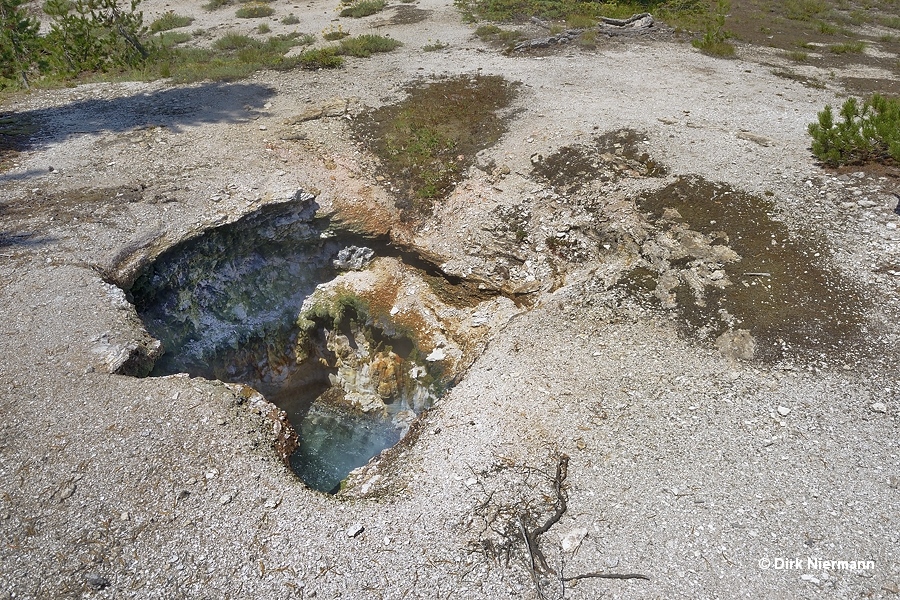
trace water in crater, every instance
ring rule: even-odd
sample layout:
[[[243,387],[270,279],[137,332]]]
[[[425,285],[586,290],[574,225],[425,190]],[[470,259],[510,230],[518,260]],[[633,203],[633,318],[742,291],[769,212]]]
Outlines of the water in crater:
[[[441,391],[441,374],[433,363],[427,363],[411,339],[395,332],[387,333],[366,314],[365,303],[348,301],[317,309],[299,320],[304,301],[323,283],[333,280],[340,272],[334,261],[342,250],[366,244],[381,254],[404,255],[386,244],[333,228],[327,220],[315,218],[317,206],[312,196],[299,193],[294,201],[267,206],[233,223],[215,228],[169,248],[140,273],[129,293],[149,333],[161,341],[165,352],[156,362],[151,377],[179,373],[249,385],[286,411],[299,436],[300,447],[290,458],[291,468],[313,489],[334,493],[348,473],[399,441],[416,415],[432,404]]]

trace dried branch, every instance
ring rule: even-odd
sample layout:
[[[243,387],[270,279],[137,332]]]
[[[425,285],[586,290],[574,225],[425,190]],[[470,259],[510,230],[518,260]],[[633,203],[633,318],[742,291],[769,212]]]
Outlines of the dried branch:
[[[604,573],[594,572],[568,577],[563,577],[562,581],[566,582],[591,578],[612,579],[623,580],[638,579],[650,581],[649,577],[642,574],[626,574]]]

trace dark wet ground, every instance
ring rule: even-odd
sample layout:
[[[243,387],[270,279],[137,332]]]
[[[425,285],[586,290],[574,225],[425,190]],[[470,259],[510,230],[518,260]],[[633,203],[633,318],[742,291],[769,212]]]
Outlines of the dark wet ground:
[[[757,341],[757,358],[770,361],[794,357],[816,362],[841,363],[851,360],[850,354],[859,351],[864,342],[868,304],[857,285],[841,273],[831,262],[831,252],[822,238],[809,232],[791,230],[776,218],[773,201],[696,177],[685,177],[655,192],[637,198],[638,208],[647,213],[651,222],[666,228],[662,221],[663,210],[675,209],[689,228],[715,239],[738,253],[741,259],[722,266],[733,284],[722,289],[707,286],[702,303],[684,283],[676,289],[677,307],[676,312],[680,325],[688,331],[705,331],[712,337],[727,330],[722,310],[735,317],[734,329],[748,329]],[[623,282],[628,289],[651,304],[658,303],[652,295],[660,274],[648,268],[640,268],[631,272]],[[672,268],[691,269],[690,259],[680,264],[672,263]]]
[[[653,159],[642,147],[646,136],[634,130],[624,129],[595,136],[591,144],[564,146],[546,158],[533,156],[533,174],[539,179],[553,186],[557,193],[566,195],[578,193],[589,181],[611,182],[626,177],[663,177],[666,173],[665,167]]]
[[[401,102],[380,108],[354,121],[356,135],[364,140],[380,161],[385,176],[395,191],[397,202],[407,218],[430,213],[432,204],[453,190],[458,180],[474,161],[477,152],[496,143],[506,130],[506,118],[503,112],[510,104],[515,94],[515,86],[502,77],[476,75],[418,81],[407,88],[408,96]]]

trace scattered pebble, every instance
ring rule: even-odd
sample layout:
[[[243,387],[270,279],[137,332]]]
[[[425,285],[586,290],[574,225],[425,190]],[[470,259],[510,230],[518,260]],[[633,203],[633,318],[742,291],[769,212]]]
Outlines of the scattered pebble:
[[[783,406],[778,406],[777,411],[781,416],[786,416],[790,414],[791,410],[790,408]]]
[[[882,402],[877,402],[872,404],[870,408],[873,412],[880,413],[884,414],[887,413],[887,405]]]
[[[67,499],[73,495],[76,489],[76,485],[74,483],[70,483],[62,488],[59,494],[59,500],[60,502]]]
[[[226,505],[232,501],[232,496],[229,494],[223,494],[219,499],[219,503],[222,505]]]
[[[94,573],[90,573],[85,576],[85,580],[88,585],[95,590],[102,590],[110,586],[110,581],[105,577],[101,575]]]
[[[589,531],[585,528],[575,528],[563,537],[562,542],[562,549],[566,552],[571,552],[577,549],[582,543]]]
[[[364,526],[360,523],[353,523],[346,531],[347,537],[354,538],[361,534],[364,530]]]

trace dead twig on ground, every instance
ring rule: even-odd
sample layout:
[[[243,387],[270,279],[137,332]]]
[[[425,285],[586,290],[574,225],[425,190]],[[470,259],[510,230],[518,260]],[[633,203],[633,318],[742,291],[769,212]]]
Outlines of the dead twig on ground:
[[[593,572],[569,577],[564,577],[561,579],[565,582],[580,580],[591,578],[624,580],[637,579],[649,581],[651,579],[647,576],[642,574],[627,574],[607,573]]]

